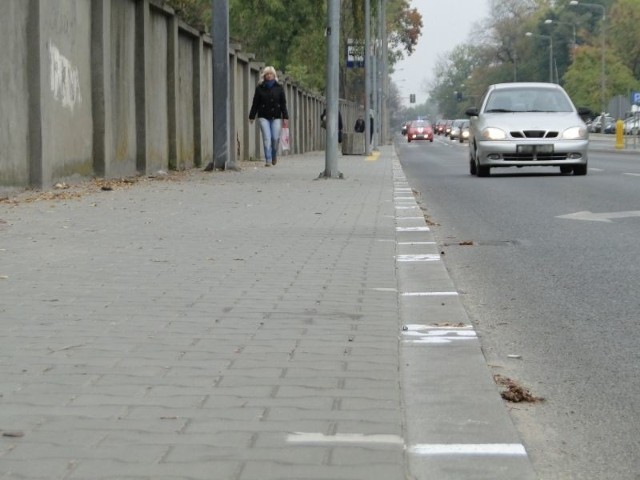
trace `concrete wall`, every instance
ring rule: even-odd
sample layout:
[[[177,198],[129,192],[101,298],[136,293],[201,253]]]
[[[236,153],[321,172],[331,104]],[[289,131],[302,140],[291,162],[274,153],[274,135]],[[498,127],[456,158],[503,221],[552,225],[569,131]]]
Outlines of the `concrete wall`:
[[[0,52],[0,105],[0,186],[15,185],[25,185],[29,183],[29,164],[27,160],[29,156],[29,119],[28,44],[27,26],[28,22],[28,9],[24,8],[25,0],[2,0],[0,4],[0,43],[1,47]]]
[[[160,0],[0,0],[0,86],[0,187],[47,187],[60,180],[74,175],[113,178],[170,169],[185,169],[207,165],[213,158],[212,40],[179,20]],[[248,114],[262,64],[233,44],[230,48],[230,156],[232,160],[249,160],[262,158],[259,128],[248,123]],[[325,132],[320,127],[319,117],[324,107],[324,98],[305,91],[289,79],[281,78],[285,85],[289,105],[292,154],[324,148]],[[345,123],[345,129],[351,128],[359,107],[343,102],[340,107]]]

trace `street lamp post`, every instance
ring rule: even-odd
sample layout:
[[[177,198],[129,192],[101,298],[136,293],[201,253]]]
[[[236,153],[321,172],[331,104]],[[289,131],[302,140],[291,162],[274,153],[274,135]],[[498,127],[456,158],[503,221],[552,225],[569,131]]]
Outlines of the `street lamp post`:
[[[574,48],[577,43],[576,30],[576,23],[564,22],[551,19],[546,19],[544,23],[548,25],[553,24],[560,24],[569,25],[572,27],[573,31],[573,44]]]
[[[600,4],[588,3],[582,2],[578,0],[571,0],[569,3],[570,6],[581,6],[592,9],[601,10],[602,14],[601,37],[602,46],[601,71],[601,98],[602,114],[604,114],[606,109],[605,100],[605,88],[606,84],[605,69],[605,54],[606,44],[605,35],[606,31],[605,27],[606,17],[606,10],[604,6]]]
[[[526,37],[531,37],[535,36],[549,40],[549,82],[554,84],[553,79],[553,43],[551,35],[535,34],[531,32],[526,32]]]

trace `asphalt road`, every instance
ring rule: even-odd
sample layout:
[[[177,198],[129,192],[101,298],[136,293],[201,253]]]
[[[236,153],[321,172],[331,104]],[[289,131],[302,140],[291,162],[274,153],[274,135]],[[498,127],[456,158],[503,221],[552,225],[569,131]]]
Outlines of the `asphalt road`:
[[[467,146],[437,138],[434,142],[411,142],[398,137],[397,150],[405,173],[429,219],[437,224],[433,229],[451,275],[479,335],[488,364],[494,373],[514,379],[545,402],[510,404],[511,414],[540,479],[640,479],[640,155],[591,152],[588,176],[561,175],[558,168],[531,168],[492,170],[490,178],[475,178],[469,174]]]

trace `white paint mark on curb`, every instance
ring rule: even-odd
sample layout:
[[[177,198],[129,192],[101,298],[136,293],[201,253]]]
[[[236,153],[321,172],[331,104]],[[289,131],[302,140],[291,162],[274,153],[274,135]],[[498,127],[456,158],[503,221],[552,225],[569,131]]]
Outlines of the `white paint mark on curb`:
[[[440,255],[436,254],[420,254],[416,255],[397,255],[396,258],[398,262],[431,262],[441,260]]]
[[[413,331],[436,330],[460,330],[462,329],[469,330],[473,329],[472,325],[465,324],[461,326],[442,326],[432,325],[412,324],[403,325],[405,329],[406,327],[406,331]]]
[[[412,297],[410,296],[457,296],[458,292],[454,291],[450,291],[448,292],[404,292],[403,291],[402,296]]]
[[[386,434],[374,434],[368,435],[352,433],[350,434],[343,434],[327,435],[320,433],[315,433],[295,432],[287,436],[287,442],[301,444],[387,444],[404,446],[404,439],[396,435]]]
[[[426,231],[430,231],[429,227],[423,226],[425,227],[396,227],[396,231],[399,232],[415,232]]]
[[[398,242],[398,245],[435,245],[436,243],[437,242],[430,241],[426,241],[424,242]]]
[[[408,449],[409,453],[416,455],[496,455],[519,456],[526,456],[526,450],[522,444],[417,444]]]

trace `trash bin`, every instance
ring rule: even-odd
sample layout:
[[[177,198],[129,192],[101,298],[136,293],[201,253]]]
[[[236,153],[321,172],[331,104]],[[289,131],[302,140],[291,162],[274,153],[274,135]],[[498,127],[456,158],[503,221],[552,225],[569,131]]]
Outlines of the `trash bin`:
[[[365,152],[365,142],[364,133],[343,133],[342,144],[342,155],[363,155]]]

